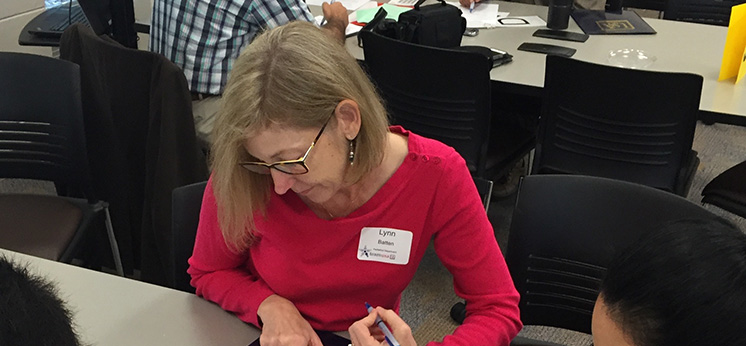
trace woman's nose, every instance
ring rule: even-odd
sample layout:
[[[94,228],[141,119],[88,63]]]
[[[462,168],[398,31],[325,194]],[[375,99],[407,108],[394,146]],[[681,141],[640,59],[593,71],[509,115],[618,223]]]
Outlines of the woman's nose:
[[[275,169],[270,169],[271,175],[274,185],[275,191],[278,195],[282,195],[288,191],[291,188],[295,181],[295,179],[292,175],[281,172]]]

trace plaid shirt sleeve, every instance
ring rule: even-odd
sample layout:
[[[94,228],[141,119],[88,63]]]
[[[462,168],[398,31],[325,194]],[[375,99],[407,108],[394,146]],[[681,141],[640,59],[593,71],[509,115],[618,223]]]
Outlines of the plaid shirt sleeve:
[[[262,30],[275,27],[296,20],[312,21],[313,17],[303,0],[250,0],[246,1],[230,0],[154,0],[150,37],[150,50],[162,54],[181,67],[185,74],[191,91],[210,94],[221,94],[225,85],[233,63],[242,49]]]

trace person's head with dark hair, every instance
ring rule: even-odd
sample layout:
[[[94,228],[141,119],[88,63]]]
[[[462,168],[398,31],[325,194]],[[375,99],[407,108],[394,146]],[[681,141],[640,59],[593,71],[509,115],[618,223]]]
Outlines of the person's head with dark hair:
[[[600,294],[593,313],[593,337],[595,346],[683,346],[692,345],[725,346],[746,345],[746,235],[727,222],[719,220],[682,220],[667,225],[658,231],[647,234],[619,254],[610,265],[601,286]]]
[[[80,345],[72,324],[71,313],[65,306],[63,301],[57,296],[57,291],[51,282],[41,277],[32,274],[25,268],[0,255],[0,345],[35,345],[76,346]]]

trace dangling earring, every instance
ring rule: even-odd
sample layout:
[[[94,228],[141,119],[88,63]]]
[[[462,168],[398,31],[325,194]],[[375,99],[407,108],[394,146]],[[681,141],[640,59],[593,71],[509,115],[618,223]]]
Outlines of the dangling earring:
[[[354,164],[355,151],[356,147],[356,139],[353,139],[349,141],[349,154],[348,158],[349,160],[349,164],[352,165]]]

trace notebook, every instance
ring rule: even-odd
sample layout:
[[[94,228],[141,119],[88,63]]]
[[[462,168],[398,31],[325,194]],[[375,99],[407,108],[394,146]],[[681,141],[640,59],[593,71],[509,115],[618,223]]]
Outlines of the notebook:
[[[572,17],[584,32],[589,35],[606,34],[654,34],[657,32],[634,11],[624,10],[620,13],[607,12],[603,11],[583,10],[575,9],[572,13]]]

